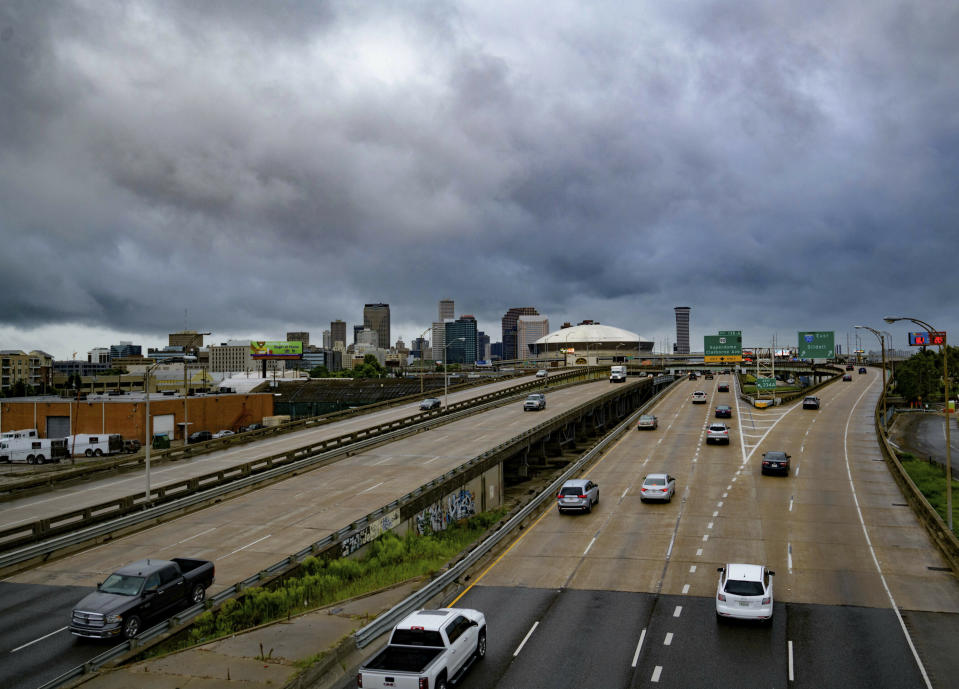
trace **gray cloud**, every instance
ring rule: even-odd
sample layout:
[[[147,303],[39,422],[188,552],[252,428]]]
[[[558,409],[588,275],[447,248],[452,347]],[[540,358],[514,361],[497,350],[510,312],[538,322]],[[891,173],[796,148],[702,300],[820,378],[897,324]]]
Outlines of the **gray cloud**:
[[[951,327],[956,318],[939,280],[951,274],[959,213],[956,124],[959,12],[948,2],[808,3],[600,3],[534,9],[509,3],[156,3],[24,2],[0,8],[0,165],[0,268],[4,289],[0,326],[25,330],[71,323],[153,337],[182,327],[185,307],[197,328],[273,337],[292,327],[321,331],[333,317],[357,322],[364,302],[386,300],[407,331],[430,324],[439,298],[450,296],[497,338],[500,317],[509,306],[534,304],[554,322],[592,318],[659,338],[672,336],[672,306],[692,305],[694,334],[735,327],[760,337],[814,327],[841,330],[896,310]],[[35,347],[69,352],[70,343],[43,341]]]

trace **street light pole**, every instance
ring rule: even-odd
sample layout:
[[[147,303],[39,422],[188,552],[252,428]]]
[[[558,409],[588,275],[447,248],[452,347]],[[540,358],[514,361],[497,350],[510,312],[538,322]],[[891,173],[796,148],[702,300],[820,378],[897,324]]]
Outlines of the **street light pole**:
[[[152,444],[152,421],[150,415],[150,376],[152,372],[159,364],[159,362],[149,366],[145,374],[145,387],[146,403],[145,401],[146,431],[145,466],[146,474],[146,485],[145,498],[147,503],[150,503],[151,489],[150,462],[150,456]]]
[[[884,334],[873,328],[857,324],[856,329],[865,329],[869,331],[879,338],[882,352],[882,368],[883,390],[881,399],[882,401],[882,419],[883,427],[885,427],[887,418],[886,397],[887,387],[885,346],[884,342],[885,338]]]
[[[940,348],[943,358],[944,398],[945,441],[946,445],[946,488],[947,504],[946,509],[947,519],[948,530],[953,531],[952,482],[951,451],[951,444],[949,420],[949,388],[948,365],[948,341],[947,334],[943,332],[943,341]],[[888,324],[901,320],[908,320],[924,328],[929,332],[939,332],[929,324],[918,319],[907,317],[885,317],[884,319]]]

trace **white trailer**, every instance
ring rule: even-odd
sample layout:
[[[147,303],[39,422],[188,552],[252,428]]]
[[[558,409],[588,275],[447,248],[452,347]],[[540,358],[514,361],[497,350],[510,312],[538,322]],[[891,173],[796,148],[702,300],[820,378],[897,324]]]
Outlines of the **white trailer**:
[[[122,436],[118,434],[76,434],[65,438],[68,453],[74,457],[82,456],[91,457],[118,454],[124,452],[124,445]]]
[[[68,452],[65,439],[45,439],[27,435],[16,435],[22,431],[6,434],[0,440],[0,462],[12,463],[21,462],[32,464],[42,464],[48,462],[58,462],[63,458],[68,456]]]

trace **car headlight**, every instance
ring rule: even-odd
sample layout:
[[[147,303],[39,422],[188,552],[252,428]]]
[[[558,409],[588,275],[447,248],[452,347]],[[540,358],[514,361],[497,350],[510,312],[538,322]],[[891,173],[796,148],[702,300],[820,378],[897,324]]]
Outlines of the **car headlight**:
[[[122,622],[122,615],[116,614],[112,615],[107,615],[104,620],[108,623],[118,623]]]

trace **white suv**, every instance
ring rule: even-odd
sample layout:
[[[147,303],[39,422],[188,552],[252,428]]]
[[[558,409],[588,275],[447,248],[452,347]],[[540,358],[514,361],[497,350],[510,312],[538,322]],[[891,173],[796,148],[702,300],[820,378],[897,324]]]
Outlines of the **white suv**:
[[[773,613],[773,577],[775,573],[762,565],[733,563],[717,569],[720,573],[716,597],[716,615],[721,618],[725,617],[762,620],[771,620]]]
[[[693,404],[705,404],[707,401],[707,394],[703,391],[697,391],[692,394],[691,400]]]

